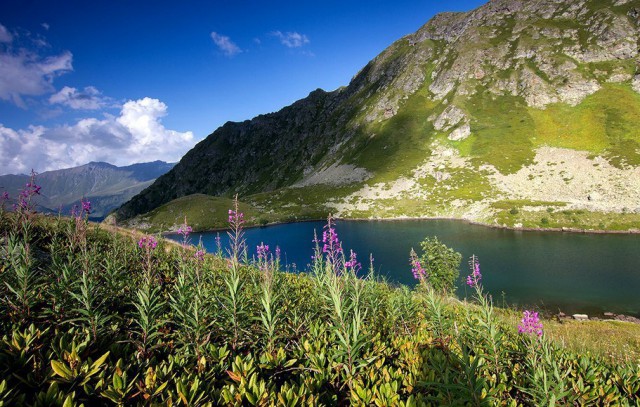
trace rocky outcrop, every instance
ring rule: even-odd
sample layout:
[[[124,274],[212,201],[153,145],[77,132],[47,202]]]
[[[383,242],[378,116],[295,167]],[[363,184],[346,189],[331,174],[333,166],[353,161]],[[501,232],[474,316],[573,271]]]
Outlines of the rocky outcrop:
[[[439,40],[447,43],[446,52],[436,60],[429,89],[439,101],[452,96],[474,94],[477,81],[491,92],[522,96],[531,107],[543,108],[550,103],[562,102],[575,105],[599,89],[598,83],[580,64],[617,60],[632,60],[638,57],[639,32],[633,8],[626,15],[606,7],[596,7],[595,2],[582,0],[567,2],[494,0],[474,11],[467,13],[445,13],[434,18],[413,36],[416,42]],[[546,20],[556,20],[557,25],[545,25]],[[628,3],[614,4],[621,7]],[[504,77],[509,72],[509,79]]]

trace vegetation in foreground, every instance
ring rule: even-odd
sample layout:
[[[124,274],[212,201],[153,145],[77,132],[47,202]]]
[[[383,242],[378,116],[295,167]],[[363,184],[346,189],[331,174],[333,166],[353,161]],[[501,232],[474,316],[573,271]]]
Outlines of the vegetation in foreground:
[[[308,274],[295,275],[279,272],[279,250],[259,245],[257,258],[249,259],[242,237],[243,216],[236,206],[228,212],[232,245],[227,257],[188,247],[189,225],[181,227],[184,245],[173,245],[152,236],[132,237],[95,227],[86,221],[91,205],[84,200],[72,218],[46,218],[35,215],[30,199],[40,190],[33,182],[28,184],[14,213],[0,212],[0,299],[0,405],[68,406],[79,405],[376,405],[380,406],[499,405],[637,405],[640,401],[640,367],[636,361],[616,363],[607,358],[567,350],[549,338],[536,312],[525,311],[517,326],[500,318],[482,287],[479,261],[472,257],[466,283],[476,291],[473,304],[461,303],[432,288],[430,265],[413,253],[407,267],[420,282],[414,290],[376,282],[371,273],[364,273],[355,253],[344,254],[331,220],[317,240],[313,266]]]

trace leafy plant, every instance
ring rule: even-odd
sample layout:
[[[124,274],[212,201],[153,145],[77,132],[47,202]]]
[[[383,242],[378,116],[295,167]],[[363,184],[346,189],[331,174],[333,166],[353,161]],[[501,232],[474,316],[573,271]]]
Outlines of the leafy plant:
[[[451,292],[455,289],[457,280],[459,276],[459,268],[462,258],[461,254],[452,249],[447,246],[434,236],[425,238],[421,243],[423,254],[420,259],[425,269],[428,276],[428,282],[436,291],[443,292]]]

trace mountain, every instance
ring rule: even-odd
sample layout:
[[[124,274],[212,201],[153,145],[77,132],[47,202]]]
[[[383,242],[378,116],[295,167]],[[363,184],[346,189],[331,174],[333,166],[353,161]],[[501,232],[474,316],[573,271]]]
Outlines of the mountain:
[[[41,194],[37,199],[37,203],[42,211],[55,213],[68,213],[73,205],[77,205],[83,197],[91,201],[92,207],[91,219],[102,219],[112,210],[118,207],[148,186],[157,178],[171,169],[174,164],[158,161],[146,163],[134,164],[129,166],[119,167],[103,162],[93,162],[80,166],[66,169],[44,172],[37,175],[36,183],[42,187]],[[0,190],[7,191],[11,197],[15,198],[29,180],[29,175],[5,175],[0,177]]]
[[[602,229],[640,228],[640,0],[495,0],[467,13],[440,13],[414,33],[401,38],[366,65],[347,86],[329,93],[319,89],[282,110],[239,123],[227,122],[188,152],[173,169],[117,210],[119,220],[138,216],[180,197],[199,193],[228,197],[235,194],[254,207],[286,217],[312,217],[331,212],[343,217],[374,218],[397,217],[458,217],[498,225],[533,227],[574,227]]]

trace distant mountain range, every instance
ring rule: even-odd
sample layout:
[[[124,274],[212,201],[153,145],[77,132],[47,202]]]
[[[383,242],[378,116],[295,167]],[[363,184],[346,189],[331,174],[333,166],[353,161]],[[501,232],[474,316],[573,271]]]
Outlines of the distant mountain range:
[[[44,172],[37,175],[36,183],[42,187],[40,196],[36,198],[37,205],[44,212],[69,214],[72,207],[77,204],[83,197],[91,201],[92,207],[91,220],[101,220],[111,211],[118,207],[153,183],[155,179],[169,171],[176,164],[159,161],[146,163],[141,163],[120,167],[104,162],[92,162],[81,166],[65,169]],[[0,191],[7,191],[13,201],[29,180],[30,175],[2,175],[0,179]]]
[[[238,194],[241,200],[264,213],[278,212],[285,220],[329,214],[350,218],[458,217],[495,225],[615,229],[640,228],[640,0],[493,0],[470,12],[438,14],[416,32],[397,40],[356,74],[349,85],[330,92],[318,89],[284,109],[239,123],[228,122],[195,146],[174,168],[120,208],[116,215],[122,220],[148,213],[176,199],[199,193],[225,198]]]

